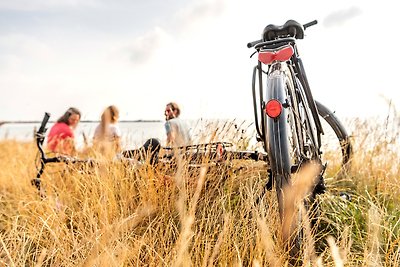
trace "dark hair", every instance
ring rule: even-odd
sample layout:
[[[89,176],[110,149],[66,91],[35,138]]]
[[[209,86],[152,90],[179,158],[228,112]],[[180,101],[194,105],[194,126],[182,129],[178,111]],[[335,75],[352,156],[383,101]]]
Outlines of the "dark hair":
[[[169,106],[170,106],[172,110],[172,111],[176,111],[176,116],[178,117],[180,114],[180,109],[177,103],[173,102],[170,102],[166,105]]]
[[[69,119],[71,115],[75,114],[79,115],[80,119],[81,117],[81,113],[77,108],[71,107],[56,121],[58,122],[62,122],[67,124],[68,126],[69,124]]]

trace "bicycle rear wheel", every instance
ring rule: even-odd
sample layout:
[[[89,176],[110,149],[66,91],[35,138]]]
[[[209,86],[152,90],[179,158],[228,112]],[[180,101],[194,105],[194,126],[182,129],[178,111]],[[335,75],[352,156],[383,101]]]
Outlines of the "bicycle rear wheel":
[[[278,73],[269,74],[267,84],[268,91],[266,101],[275,99],[282,103],[282,113],[276,118],[271,118],[265,115],[265,127],[266,131],[265,138],[266,149],[270,163],[271,173],[275,185],[280,215],[282,223],[282,231],[284,243],[286,244],[289,254],[292,259],[297,259],[300,251],[303,239],[303,234],[304,220],[313,209],[313,204],[315,200],[314,196],[311,192],[313,187],[313,182],[306,188],[302,188],[299,193],[297,189],[293,187],[292,175],[298,171],[305,164],[315,160],[320,165],[318,145],[312,116],[307,103],[305,96],[295,90],[293,81],[289,72],[282,71]],[[318,174],[312,174],[310,181]]]
[[[264,114],[265,118],[265,126],[266,132],[264,135],[265,140],[264,141],[265,148],[267,152],[270,164],[271,174],[275,185],[278,202],[280,217],[283,218],[284,209],[283,200],[283,188],[290,184],[291,174],[291,168],[294,164],[293,153],[294,148],[290,142],[291,138],[291,127],[287,120],[290,106],[286,108],[282,108],[282,113],[276,118],[271,118]],[[266,101],[277,100],[281,103],[286,103],[286,83],[284,75],[280,74],[281,75],[272,75],[268,78],[267,87],[269,89]]]

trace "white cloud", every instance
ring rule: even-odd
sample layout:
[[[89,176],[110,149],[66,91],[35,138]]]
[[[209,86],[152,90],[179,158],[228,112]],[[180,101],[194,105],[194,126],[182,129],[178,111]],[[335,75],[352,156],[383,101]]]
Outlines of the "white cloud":
[[[362,10],[358,7],[352,6],[352,7],[335,11],[326,16],[323,21],[324,26],[329,27],[335,26],[339,26],[344,24],[349,20],[353,19],[353,18],[362,14]]]
[[[14,68],[22,65],[27,64],[27,61],[37,60],[42,62],[50,60],[55,57],[51,47],[49,47],[46,43],[41,41],[34,37],[26,35],[20,34],[8,34],[0,37],[0,47],[3,53],[0,54],[4,58],[0,58],[0,66]]]
[[[198,0],[185,7],[180,9],[175,15],[176,23],[183,27],[187,26],[196,22],[200,21],[204,22],[205,19],[212,17],[217,17],[221,15],[226,8],[226,5],[229,3],[225,0],[213,0],[215,1],[209,0]]]
[[[136,2],[124,1],[113,2],[110,17],[116,24],[97,24],[90,19],[96,15],[95,22],[104,20],[99,14],[104,15],[107,1],[89,1],[91,5],[102,6],[100,14],[88,8],[90,17],[75,22],[75,12],[64,12],[50,32],[47,27],[42,27],[39,35],[35,30],[38,25],[23,27],[25,34],[2,34],[0,40],[0,88],[13,88],[5,93],[15,102],[19,101],[15,94],[28,95],[33,105],[30,110],[38,110],[39,115],[23,110],[18,110],[20,119],[40,117],[43,110],[48,108],[58,114],[71,105],[80,106],[87,119],[96,119],[103,108],[110,104],[118,105],[125,119],[162,119],[164,104],[169,101],[177,101],[184,108],[183,116],[189,118],[252,118],[251,77],[255,59],[249,59],[252,50],[246,48],[246,43],[260,37],[262,29],[269,23],[280,24],[289,19],[295,19],[302,23],[318,18],[320,24],[307,30],[307,37],[299,42],[299,47],[313,90],[320,101],[332,109],[345,113],[354,108],[355,101],[360,101],[358,109],[363,109],[364,101],[358,99],[369,96],[369,103],[373,103],[375,95],[384,94],[390,97],[398,95],[399,90],[393,90],[393,79],[396,75],[396,67],[380,68],[398,60],[398,54],[385,53],[384,64],[379,63],[382,58],[371,58],[371,48],[378,47],[368,33],[368,28],[379,32],[379,24],[370,19],[376,14],[375,4],[365,4],[359,1],[339,1],[326,4],[320,1],[302,2],[295,1],[279,2],[252,0],[246,2],[222,0],[185,2],[185,6],[165,14],[159,13],[161,9],[152,8],[158,1],[148,3],[141,16],[137,18]],[[31,100],[36,95],[23,92],[29,89],[51,97],[55,90],[60,97],[50,103]],[[60,1],[60,11],[63,6],[86,5],[82,1]],[[12,105],[7,110],[1,110],[0,116],[15,116]],[[50,4],[46,1],[35,1],[35,8],[49,8]],[[73,22],[86,30],[77,33],[67,26]],[[336,21],[336,27],[326,27],[323,23],[325,16],[328,21]],[[395,12],[389,6],[386,15]],[[17,1],[14,7],[22,4],[27,2]],[[51,24],[53,16],[45,18]],[[298,13],[299,8],[310,11]],[[2,25],[12,32],[10,25]],[[4,97],[0,102],[1,106],[5,105]],[[390,16],[386,16],[386,22],[390,22]],[[5,4],[1,3],[0,8],[4,8]],[[274,12],[282,9],[286,12]]]
[[[138,65],[146,63],[150,60],[154,53],[163,46],[169,44],[171,37],[166,32],[166,31],[159,27],[155,27],[154,29],[144,35],[139,37],[134,40],[132,44],[127,45],[123,50],[128,54],[130,62],[135,65]]]
[[[7,10],[31,11],[43,10],[48,9],[74,8],[80,6],[91,7],[99,5],[99,1],[95,0],[11,0],[13,1],[5,0],[0,0],[0,9]]]

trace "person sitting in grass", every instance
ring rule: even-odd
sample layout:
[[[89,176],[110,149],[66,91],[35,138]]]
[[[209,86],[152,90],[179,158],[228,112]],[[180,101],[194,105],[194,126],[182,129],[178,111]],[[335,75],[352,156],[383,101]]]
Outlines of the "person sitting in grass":
[[[113,105],[106,108],[102,114],[100,124],[96,127],[93,139],[94,148],[103,154],[110,154],[108,153],[114,154],[120,152],[121,148],[121,131],[118,125],[119,111],[117,107]]]
[[[164,115],[166,120],[165,124],[165,128],[167,137],[167,146],[176,147],[186,146],[191,144],[191,138],[188,126],[179,118],[181,111],[178,105],[174,102],[169,102],[166,106]]]
[[[47,147],[51,152],[63,154],[68,155],[74,155],[76,152],[74,137],[75,139],[74,132],[81,118],[81,112],[77,108],[71,107],[58,119],[56,123],[52,126],[48,135]]]
[[[179,147],[186,146],[191,144],[191,138],[188,126],[179,118],[181,111],[178,105],[174,102],[170,102],[166,105],[164,114],[166,122],[164,124],[166,132],[166,145],[169,149],[169,151],[166,151],[166,156],[172,156],[172,154],[168,155],[172,149]],[[124,151],[122,154],[124,157],[131,158],[135,155],[144,155],[149,158],[151,164],[156,164],[159,159],[159,154],[162,148],[160,140],[156,138],[149,138],[141,148],[137,149]]]

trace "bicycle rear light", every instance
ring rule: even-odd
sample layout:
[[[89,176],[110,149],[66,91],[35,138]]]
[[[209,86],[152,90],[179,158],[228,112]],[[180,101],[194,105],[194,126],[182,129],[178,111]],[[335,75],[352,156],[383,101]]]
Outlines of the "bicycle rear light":
[[[268,116],[274,119],[278,117],[281,114],[282,110],[282,105],[279,100],[274,99],[272,99],[268,101],[265,108],[265,111]]]
[[[285,61],[289,60],[294,53],[294,50],[292,46],[288,45],[287,46],[281,47],[276,50],[261,50],[258,55],[258,60],[263,63],[267,65],[268,65],[275,61]]]

